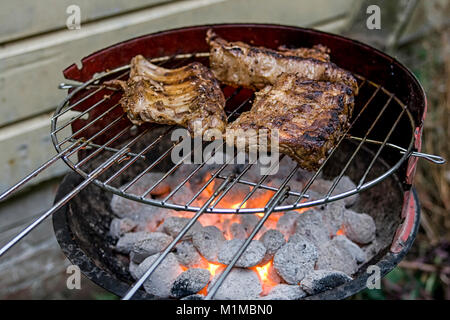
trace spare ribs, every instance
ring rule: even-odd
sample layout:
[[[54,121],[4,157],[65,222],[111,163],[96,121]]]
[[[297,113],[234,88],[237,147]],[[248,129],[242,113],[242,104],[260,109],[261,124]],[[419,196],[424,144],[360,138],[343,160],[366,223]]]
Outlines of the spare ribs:
[[[254,89],[260,89],[267,85],[273,85],[283,73],[291,73],[310,80],[316,80],[334,82],[342,82],[352,89],[357,95],[357,82],[351,73],[341,68],[330,62],[329,51],[326,47],[320,45],[310,48],[287,49],[281,46],[278,51],[262,47],[254,47],[242,42],[229,42],[221,38],[211,30],[208,30],[206,40],[210,46],[210,66],[217,79],[227,84],[235,86],[242,86]]]
[[[243,130],[243,134],[247,133],[246,139],[256,144],[263,129],[267,132],[267,137],[270,143],[271,131],[277,129],[279,138],[279,152],[288,155],[299,163],[302,168],[309,170],[316,170],[324,161],[329,150],[334,146],[341,135],[348,127],[349,119],[352,114],[354,103],[353,89],[344,83],[325,81],[315,81],[303,78],[293,74],[282,74],[273,85],[268,85],[255,94],[256,98],[250,111],[242,113],[239,118],[229,125],[227,129]],[[227,134],[233,134],[232,130],[227,130]],[[246,150],[251,147],[247,143]],[[252,135],[256,135],[256,139]]]
[[[209,69],[200,63],[195,62],[177,69],[166,69],[152,64],[142,56],[138,55],[132,59],[129,81],[112,80],[105,84],[119,86],[125,91],[120,102],[129,119],[135,124],[139,125],[145,122],[180,125],[187,128],[193,137],[202,137],[210,129],[216,129],[223,133],[226,127],[227,122],[224,110],[225,102],[224,96],[217,81]],[[209,137],[204,137],[206,141]]]

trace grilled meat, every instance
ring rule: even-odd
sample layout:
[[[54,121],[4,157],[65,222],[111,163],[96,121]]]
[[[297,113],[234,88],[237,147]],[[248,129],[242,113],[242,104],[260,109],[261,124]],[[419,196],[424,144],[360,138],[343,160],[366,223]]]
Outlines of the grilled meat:
[[[344,83],[324,81],[314,81],[291,74],[282,74],[274,85],[267,86],[256,94],[254,103],[250,111],[242,113],[238,119],[229,125],[228,129],[242,130],[250,136],[254,135],[259,136],[263,129],[267,130],[269,143],[271,131],[277,128],[279,137],[279,152],[288,155],[298,162],[302,168],[309,170],[316,170],[325,159],[329,150],[336,144],[337,140],[348,127],[348,122],[353,110],[354,98],[352,89]],[[247,140],[257,144],[258,139],[252,139],[246,136]],[[232,135],[233,131],[227,130],[227,134]],[[227,137],[227,143],[230,143],[231,138]],[[262,146],[253,146],[254,150]],[[251,148],[248,143],[246,149]]]
[[[207,129],[216,129],[223,133],[226,126],[226,116],[224,111],[225,99],[218,82],[209,69],[200,63],[195,62],[177,69],[166,69],[155,65],[146,60],[143,56],[139,55],[132,59],[129,81],[112,80],[106,84],[123,87],[124,93],[120,102],[129,119],[135,124],[139,125],[145,122],[152,122],[162,124],[174,124],[186,127],[193,137],[202,137]]]
[[[348,86],[357,94],[357,84],[356,80],[350,72],[340,68],[329,61],[328,49],[320,45],[310,49],[305,48],[293,49],[282,48],[278,51],[262,47],[254,47],[242,42],[228,42],[218,36],[210,29],[207,33],[207,41],[210,46],[210,66],[217,79],[230,85],[238,86],[242,86],[254,89],[260,89],[267,85],[275,84],[278,78],[284,73],[296,74],[300,77],[312,80],[318,80],[334,82],[342,82]]]

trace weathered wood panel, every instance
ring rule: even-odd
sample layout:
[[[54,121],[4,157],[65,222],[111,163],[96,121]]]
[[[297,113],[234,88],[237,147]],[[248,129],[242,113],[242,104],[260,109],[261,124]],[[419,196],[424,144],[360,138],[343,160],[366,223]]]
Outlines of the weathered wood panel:
[[[6,45],[0,48],[0,102],[1,106],[0,126],[50,110],[63,98],[65,93],[55,89],[59,82],[63,81],[61,70],[90,53],[109,45],[137,36],[165,29],[195,24],[229,22],[267,22],[306,26],[343,14],[352,0],[340,0],[331,2],[324,0],[293,1],[289,0],[272,1],[268,0],[192,0],[172,3],[82,25],[80,30],[68,30],[58,31]]]
[[[0,2],[0,43],[30,36],[58,29],[65,28],[68,15],[65,10],[70,6],[74,4],[80,7],[82,23],[124,13],[128,11],[135,10],[173,0],[98,0],[94,1],[84,0],[41,0],[37,1],[33,0],[16,0],[12,1],[4,0]]]

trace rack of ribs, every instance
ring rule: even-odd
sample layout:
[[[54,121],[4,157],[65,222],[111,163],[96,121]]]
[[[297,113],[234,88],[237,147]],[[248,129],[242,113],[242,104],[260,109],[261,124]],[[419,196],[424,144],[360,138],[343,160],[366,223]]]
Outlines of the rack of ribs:
[[[265,131],[270,146],[271,130],[278,130],[278,151],[289,156],[298,162],[302,168],[309,170],[316,170],[324,161],[330,149],[334,146],[341,135],[348,127],[349,119],[352,115],[354,104],[353,90],[344,83],[325,81],[314,81],[300,77],[297,75],[284,73],[273,85],[268,85],[255,94],[256,98],[250,111],[242,113],[239,118],[229,125],[227,129],[241,130],[241,135],[247,133],[247,139],[246,151],[250,148],[260,148],[265,146],[250,146],[251,143],[258,143],[260,134]],[[228,137],[233,131],[227,130],[227,143],[233,144]]]
[[[225,100],[219,84],[209,69],[200,63],[195,62],[176,69],[168,69],[157,66],[151,63],[139,54],[131,60],[130,69],[130,76],[127,81],[115,80],[104,83],[108,85],[119,86],[125,91],[120,101],[122,107],[132,122],[139,125],[145,122],[185,126],[193,137],[203,137],[208,141],[208,130],[215,129],[223,133],[226,127],[227,122],[224,110]]]

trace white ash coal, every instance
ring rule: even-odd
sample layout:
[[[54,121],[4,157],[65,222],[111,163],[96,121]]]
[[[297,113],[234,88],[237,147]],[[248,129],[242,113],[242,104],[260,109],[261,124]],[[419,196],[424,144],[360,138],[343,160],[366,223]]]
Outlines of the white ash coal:
[[[190,268],[184,272],[179,275],[174,282],[171,291],[171,296],[175,298],[180,298],[195,294],[203,289],[209,283],[210,279],[210,273],[207,269],[194,268]]]
[[[350,280],[363,264],[373,256],[373,244],[376,240],[376,228],[373,218],[367,214],[354,211],[353,204],[359,200],[357,195],[351,198],[312,208],[272,214],[241,256],[215,295],[214,299],[249,299],[282,300],[301,299],[341,285]],[[147,292],[159,298],[202,299],[234,256],[261,219],[262,214],[204,214],[183,237],[146,282],[143,287]],[[190,220],[194,213],[180,212],[145,205],[114,196],[110,206],[116,218],[112,219],[109,233],[112,238],[117,239],[115,250],[130,257],[129,270],[133,278],[137,279],[144,274],[151,264],[173,240]],[[202,169],[196,183],[187,184],[175,194],[183,202],[190,200],[211,175],[209,169]],[[171,187],[176,185],[185,178],[183,169],[180,174],[174,177],[163,186],[154,189],[148,196],[158,199],[164,197],[171,192]],[[162,175],[147,173],[144,180],[131,187],[144,194]],[[241,189],[222,200],[219,207],[237,207],[249,188],[244,186],[244,194],[240,194]],[[312,185],[313,191],[308,193],[312,199],[331,186],[332,181],[320,179]],[[271,196],[270,192],[261,190],[255,193],[252,205],[263,206]],[[293,184],[300,189],[308,179],[308,173],[300,171]],[[202,203],[215,191],[213,183],[200,194],[198,203]],[[336,186],[341,190],[353,188],[354,184],[347,176]],[[277,184],[276,178],[271,178],[272,186]],[[186,175],[190,172],[191,168],[185,170]]]
[[[192,243],[202,256],[206,258],[209,262],[217,262],[219,253],[224,242],[225,242],[225,238],[221,230],[220,230],[215,226],[207,226],[195,233],[192,239]]]
[[[318,252],[314,244],[305,238],[304,238],[294,242],[289,242],[282,246],[276,253],[273,260],[274,267],[280,276],[289,284],[299,284],[306,275],[313,271],[318,258]]]
[[[154,233],[149,233],[148,237],[142,240],[135,242],[132,249],[130,253],[130,259],[136,263],[140,263],[148,257],[155,254],[160,252],[163,250],[172,242],[173,238],[165,233],[159,232],[152,232]]]
[[[249,245],[237,261],[235,265],[237,267],[248,268],[259,265],[262,261],[265,256],[266,252],[266,248],[260,241],[256,240],[252,240]],[[232,239],[224,242],[220,249],[218,256],[218,262],[226,265],[230,264],[233,258],[237,253],[240,247],[244,244],[244,240],[238,239]]]
[[[181,266],[173,253],[169,253],[167,256],[156,269],[154,273],[144,282],[144,288],[148,293],[161,298],[170,298],[173,285],[180,274],[182,274],[183,270],[182,266]],[[155,254],[145,259],[134,271],[134,278],[141,278],[159,256],[159,254]]]
[[[279,284],[272,288],[270,292],[266,295],[262,297],[261,296],[261,300],[297,300],[302,298],[306,296],[307,294],[301,287],[297,285]]]
[[[303,279],[301,286],[303,290],[312,295],[328,290],[352,280],[352,278],[346,274],[342,272],[325,270],[316,270],[308,274],[308,276]]]
[[[251,269],[239,268],[233,268],[225,279],[221,286],[219,288],[215,296],[215,299],[220,300],[253,300],[258,298],[262,291],[262,287],[260,279],[257,273]],[[220,273],[213,278],[210,285],[214,285],[218,278]]]
[[[177,243],[174,249],[174,253],[180,263],[184,266],[188,268],[200,268],[207,267],[208,263],[197,250],[191,241],[182,241]]]
[[[120,218],[115,218],[111,221],[109,233],[111,237],[117,239],[124,235],[126,233],[133,231],[138,225],[138,223],[137,223],[132,220],[128,218],[118,219]]]

